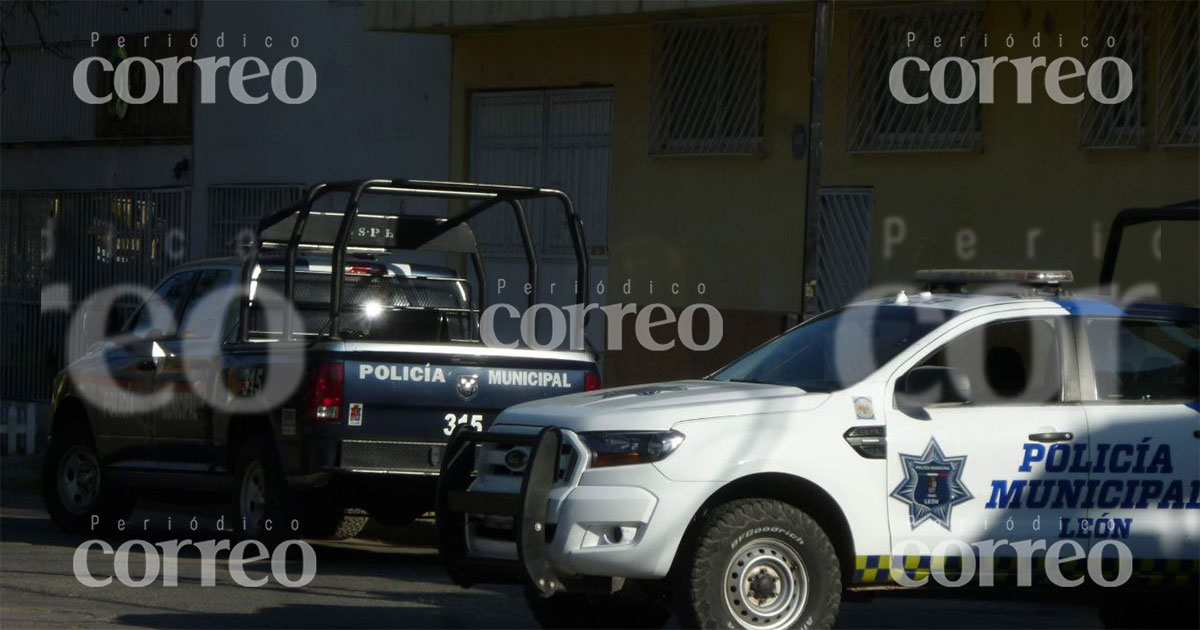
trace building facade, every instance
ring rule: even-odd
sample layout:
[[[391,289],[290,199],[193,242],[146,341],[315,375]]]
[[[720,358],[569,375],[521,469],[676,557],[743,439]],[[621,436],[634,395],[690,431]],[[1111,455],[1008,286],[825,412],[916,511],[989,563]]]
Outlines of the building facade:
[[[449,33],[453,38],[450,170],[454,177],[541,175],[537,180],[584,189],[584,211],[603,234],[602,257],[608,289],[601,301],[667,304],[677,310],[700,301],[722,310],[725,339],[713,352],[639,350],[628,329],[623,350],[606,354],[607,384],[701,375],[793,322],[807,291],[821,309],[836,306],[869,287],[907,281],[919,267],[1042,267],[1072,269],[1081,287],[1096,282],[1108,222],[1122,208],[1156,206],[1200,197],[1196,3],[1032,2],[834,3],[828,37],[819,197],[822,210],[815,251],[805,249],[807,150],[813,80],[814,2],[428,3],[397,1],[368,6],[367,28],[385,31]],[[1016,66],[1002,59],[1072,57],[1087,69],[1104,57],[1119,57],[1133,70],[1127,99],[1109,106],[1091,97],[1064,104],[1051,98],[1039,67],[1025,86]],[[1130,240],[1148,253],[1143,275],[1168,280],[1156,290],[1167,299],[1197,300],[1196,232],[1185,230]],[[912,55],[932,66],[945,57],[998,59],[984,98],[984,74],[943,71],[945,101],[902,104],[888,89],[894,62]],[[566,174],[545,172],[563,146],[584,136],[609,150],[608,164],[578,163]],[[899,79],[913,96],[929,94],[931,73],[913,63]],[[606,124],[579,115],[568,103],[583,101],[608,114]],[[1120,75],[1110,68],[1097,79],[1108,96],[1120,94]],[[1084,94],[1085,77],[1061,82],[1069,96]],[[816,283],[805,286],[805,262],[820,259]],[[1183,265],[1159,263],[1158,253],[1183,255]]]
[[[265,214],[293,202],[307,185],[322,180],[385,176],[442,179],[448,175],[449,38],[435,35],[399,35],[365,30],[363,2],[237,3],[178,0],[169,2],[6,3],[3,23],[6,52],[0,134],[4,157],[0,162],[0,232],[2,236],[3,379],[0,400],[47,400],[52,377],[72,350],[63,339],[69,317],[95,291],[121,282],[149,287],[173,266],[188,259],[233,254],[238,236]],[[243,104],[229,89],[228,67],[217,74],[206,103],[204,79],[193,66],[179,71],[176,103],[168,102],[162,78],[158,97],[143,105],[88,104],[77,95],[73,81],[80,60],[98,56],[116,65],[126,57],[259,58],[271,69],[290,55],[308,60],[315,72],[315,91],[306,102],[288,104],[272,94],[261,103]],[[88,87],[96,97],[112,92],[115,73],[102,73],[98,61],[85,70]],[[268,95],[269,79],[245,83],[251,96]],[[130,93],[138,95],[148,88],[145,75],[132,74]],[[292,97],[301,96],[293,63]]]

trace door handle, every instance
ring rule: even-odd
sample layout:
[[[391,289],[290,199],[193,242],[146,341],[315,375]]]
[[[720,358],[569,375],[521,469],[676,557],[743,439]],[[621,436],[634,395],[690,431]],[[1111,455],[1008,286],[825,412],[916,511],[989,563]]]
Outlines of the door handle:
[[[1030,434],[1028,437],[1031,441],[1043,443],[1047,443],[1069,441],[1073,439],[1074,435],[1069,432],[1044,432]]]

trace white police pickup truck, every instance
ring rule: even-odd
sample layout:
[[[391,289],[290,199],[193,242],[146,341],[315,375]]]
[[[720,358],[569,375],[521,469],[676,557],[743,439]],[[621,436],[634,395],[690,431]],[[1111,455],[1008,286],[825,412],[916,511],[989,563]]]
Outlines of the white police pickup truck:
[[[1186,586],[1175,605],[1195,613],[1200,542],[1200,412],[1198,406],[1200,311],[1193,307],[1066,296],[1060,285],[1070,272],[949,272],[924,274],[929,290],[861,303],[824,314],[773,339],[707,378],[594,391],[521,404],[503,412],[488,432],[459,431],[448,446],[438,497],[439,547],[452,578],[461,585],[519,579],[537,619],[546,626],[657,626],[675,612],[685,626],[761,629],[832,626],[844,589],[882,584],[1125,586],[1101,598],[1116,603],[1131,587],[1152,584]],[[1015,292],[961,293],[963,282],[1022,282]],[[1129,623],[1115,611],[1106,620]]]

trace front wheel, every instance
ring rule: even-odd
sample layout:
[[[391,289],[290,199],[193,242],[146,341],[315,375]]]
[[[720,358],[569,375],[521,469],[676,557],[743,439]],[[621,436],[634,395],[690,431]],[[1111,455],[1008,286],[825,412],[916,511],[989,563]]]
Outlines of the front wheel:
[[[741,499],[719,506],[706,515],[698,531],[693,554],[680,573],[676,587],[677,611],[684,627],[715,628],[741,628],[747,630],[780,630],[788,628],[830,628],[834,622],[840,602],[842,584],[838,559],[830,540],[814,519],[792,505],[770,499]]]
[[[65,427],[53,437],[45,459],[43,471],[43,495],[50,518],[60,529],[73,533],[88,533],[94,530],[109,532],[116,529],[118,520],[127,518],[133,509],[134,499],[127,489],[119,487],[110,480],[101,465],[90,435],[80,424],[72,424]]]

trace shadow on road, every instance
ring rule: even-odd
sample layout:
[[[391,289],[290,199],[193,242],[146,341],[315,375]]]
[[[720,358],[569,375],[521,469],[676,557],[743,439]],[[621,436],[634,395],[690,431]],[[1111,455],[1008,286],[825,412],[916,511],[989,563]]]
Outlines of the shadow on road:
[[[109,588],[83,589],[71,574],[71,555],[82,542],[99,537],[115,548],[127,540],[227,540],[232,533],[214,528],[215,516],[199,516],[195,532],[189,528],[192,512],[164,512],[142,509],[135,512],[126,531],[110,535],[74,535],[61,532],[50,523],[37,495],[4,495],[0,531],[9,551],[29,545],[29,556],[6,555],[5,573],[6,607],[22,604],[12,598],[45,597],[44,603],[28,610],[41,610],[67,593],[75,606],[57,620],[94,625],[105,622],[119,626],[174,629],[209,628],[385,628],[403,627],[486,628],[520,628],[534,625],[517,586],[460,589],[449,584],[433,548],[426,546],[400,546],[371,541],[312,542],[318,561],[317,579],[300,589],[288,588],[273,580],[253,590],[233,584],[226,569],[218,568],[218,588],[200,588],[196,563],[178,576],[179,587],[132,589],[114,582]],[[883,593],[871,598],[854,597],[843,603],[838,628],[1085,628],[1099,625],[1095,611],[1079,603],[1023,597],[1021,593],[908,591]],[[89,565],[97,578],[113,575],[113,561],[94,550]],[[269,560],[246,565],[249,575],[265,575],[271,570]],[[200,558],[199,550],[189,545],[180,552],[181,561]],[[133,567],[143,566],[142,550],[134,547],[130,560]],[[299,558],[287,564],[290,575],[299,575]],[[52,587],[38,587],[30,583],[39,579]],[[42,612],[25,620],[43,621]]]

